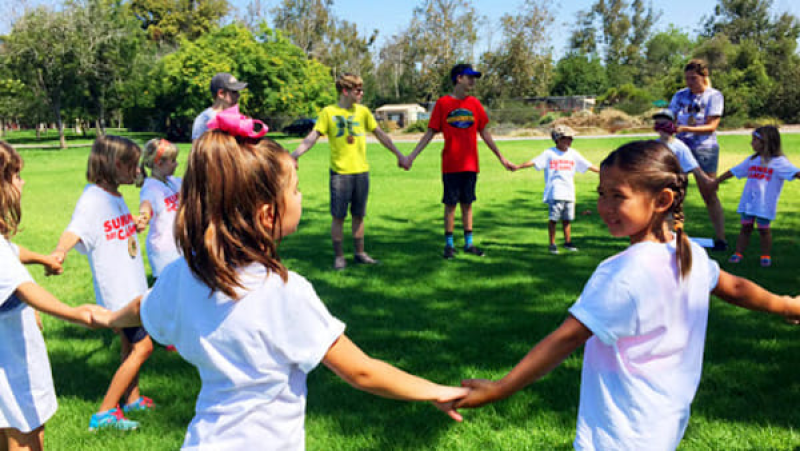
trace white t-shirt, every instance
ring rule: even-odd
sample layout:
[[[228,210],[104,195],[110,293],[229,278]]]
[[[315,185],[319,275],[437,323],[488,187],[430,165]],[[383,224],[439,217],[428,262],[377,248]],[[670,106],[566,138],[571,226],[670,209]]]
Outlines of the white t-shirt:
[[[692,270],[685,279],[679,280],[676,267],[675,240],[670,243],[641,242],[601,263],[587,283],[579,299],[570,309],[570,313],[595,334],[585,345],[575,448],[597,450],[674,450],[680,442],[690,415],[690,407],[700,380],[709,305],[709,295],[716,285],[719,275],[719,267],[699,245],[692,243]]]
[[[676,156],[678,158],[681,168],[684,173],[689,173],[699,166],[698,162],[685,143],[678,139],[671,139],[669,142],[659,141],[666,145]]]
[[[775,219],[777,206],[784,180],[791,180],[800,170],[796,167],[784,156],[773,158],[765,166],[761,162],[761,157],[757,155],[754,159],[748,158],[730,170],[733,175],[738,178],[748,177],[736,212],[771,220]]]
[[[204,132],[208,130],[207,123],[216,116],[217,112],[210,107],[200,113],[195,119],[193,123],[191,138],[193,141],[199,138]]]
[[[538,156],[531,160],[537,170],[545,170],[545,188],[543,198],[544,203],[552,201],[575,201],[575,195],[574,176],[576,171],[584,173],[593,165],[574,149],[569,148],[564,153],[555,146],[546,150]]]
[[[96,302],[100,305],[113,311],[120,309],[136,297],[145,293],[148,288],[134,220],[122,196],[113,195],[93,184],[88,184],[78,201],[67,229],[79,237],[81,241],[75,246],[78,252],[87,255],[92,272]]]
[[[173,228],[178,207],[181,179],[170,175],[165,183],[152,177],[146,178],[140,192],[140,203],[148,200],[153,210],[153,217],[150,222],[146,243],[147,254],[154,277],[158,277],[165,266],[180,256],[175,242]]]
[[[183,449],[231,450],[252,449],[304,450],[305,445],[304,421],[307,391],[306,375],[320,363],[331,346],[343,333],[345,325],[329,313],[309,282],[291,271],[286,284],[274,273],[267,274],[264,266],[253,264],[238,272],[245,289],[237,302],[219,292],[213,292],[191,273],[185,260],[181,258],[170,264],[142,302],[140,312],[143,325],[153,339],[161,343],[174,344],[181,356],[198,369],[202,384],[196,405],[196,412],[185,437]]]
[[[57,410],[57,403],[48,356],[42,335],[36,323],[33,309],[13,295],[20,285],[34,281],[18,257],[18,249],[7,240],[0,236],[0,309],[0,341],[2,348],[0,352],[0,429],[15,428],[25,433],[30,432],[47,422]]]
[[[710,117],[722,117],[724,109],[724,98],[721,92],[713,88],[707,88],[702,94],[693,94],[689,88],[685,88],[675,93],[668,108],[676,115],[677,125],[701,126],[707,124]],[[710,133],[697,133],[683,132],[676,136],[683,141],[692,149],[709,149],[718,147],[716,132]]]

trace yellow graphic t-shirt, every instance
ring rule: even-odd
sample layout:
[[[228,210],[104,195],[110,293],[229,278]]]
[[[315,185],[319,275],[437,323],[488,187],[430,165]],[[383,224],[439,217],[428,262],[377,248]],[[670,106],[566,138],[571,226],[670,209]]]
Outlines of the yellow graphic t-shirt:
[[[366,133],[374,131],[377,127],[377,123],[369,109],[362,105],[356,104],[351,109],[344,109],[336,105],[327,106],[320,113],[316,123],[314,129],[327,137],[331,148],[330,159],[330,169],[340,174],[353,174],[366,172],[370,169],[366,159]]]

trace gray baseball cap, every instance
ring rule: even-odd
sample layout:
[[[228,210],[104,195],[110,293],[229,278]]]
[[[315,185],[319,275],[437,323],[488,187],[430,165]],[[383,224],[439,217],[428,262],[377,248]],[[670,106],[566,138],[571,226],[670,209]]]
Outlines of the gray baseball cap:
[[[217,73],[211,80],[210,85],[210,89],[213,97],[221,89],[229,91],[241,91],[247,87],[247,83],[238,81],[231,73]]]
[[[655,113],[652,117],[655,120],[660,118],[667,119],[673,122],[675,122],[675,116],[673,112],[671,110],[667,109],[662,109]]]

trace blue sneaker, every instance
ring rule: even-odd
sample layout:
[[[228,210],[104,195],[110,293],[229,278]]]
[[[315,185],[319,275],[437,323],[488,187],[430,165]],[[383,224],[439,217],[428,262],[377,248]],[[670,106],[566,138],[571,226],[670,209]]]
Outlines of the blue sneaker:
[[[151,410],[155,408],[154,402],[149,398],[144,396],[140,396],[135,402],[128,404],[124,404],[123,409],[124,413],[128,413],[132,411],[142,411]]]
[[[116,407],[106,411],[93,414],[90,420],[89,431],[93,432],[99,429],[114,429],[126,431],[138,429],[139,423],[125,418],[122,411],[117,407]]]

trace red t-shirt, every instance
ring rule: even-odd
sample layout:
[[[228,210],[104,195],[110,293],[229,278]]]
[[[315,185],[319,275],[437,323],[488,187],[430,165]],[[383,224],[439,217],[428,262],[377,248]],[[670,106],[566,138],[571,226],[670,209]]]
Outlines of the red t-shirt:
[[[476,97],[468,96],[463,99],[458,99],[450,95],[439,98],[434,107],[429,123],[429,128],[444,134],[445,143],[442,155],[442,173],[467,172],[479,172],[477,145],[477,132],[483,130],[489,120],[480,102]]]

